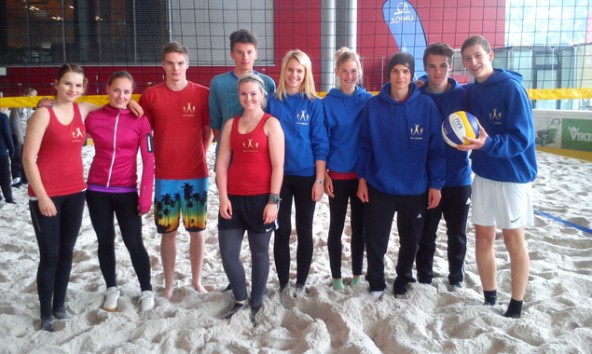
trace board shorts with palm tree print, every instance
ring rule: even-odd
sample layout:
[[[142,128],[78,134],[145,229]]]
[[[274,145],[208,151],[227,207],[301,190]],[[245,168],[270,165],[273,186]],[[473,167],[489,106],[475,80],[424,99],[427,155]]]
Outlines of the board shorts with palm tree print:
[[[182,216],[185,229],[190,232],[202,231],[206,228],[207,214],[208,177],[203,179],[171,180],[155,179],[155,194],[154,209],[155,221],[158,233],[168,233],[176,231],[179,227],[180,217]]]

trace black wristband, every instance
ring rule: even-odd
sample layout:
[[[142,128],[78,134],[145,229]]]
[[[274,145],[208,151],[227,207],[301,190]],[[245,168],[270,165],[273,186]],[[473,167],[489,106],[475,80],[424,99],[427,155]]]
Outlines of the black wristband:
[[[269,196],[268,203],[273,204],[279,204],[281,200],[281,199],[278,194],[276,194],[270,193]]]

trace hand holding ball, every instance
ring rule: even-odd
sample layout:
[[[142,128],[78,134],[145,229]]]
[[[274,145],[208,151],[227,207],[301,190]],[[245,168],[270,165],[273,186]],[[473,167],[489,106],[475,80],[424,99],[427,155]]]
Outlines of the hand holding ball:
[[[463,140],[463,137],[470,138],[479,138],[479,127],[477,118],[468,112],[462,111],[458,111],[449,115],[442,124],[442,134],[445,141],[450,146],[455,148],[459,145],[465,144],[466,145],[471,143],[467,140]]]

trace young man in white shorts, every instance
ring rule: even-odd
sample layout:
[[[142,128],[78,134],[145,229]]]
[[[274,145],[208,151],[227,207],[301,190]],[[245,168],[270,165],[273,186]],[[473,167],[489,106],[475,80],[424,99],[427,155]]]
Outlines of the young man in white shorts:
[[[502,229],[511,229],[522,228],[533,225],[532,190],[532,183],[522,183],[500,182],[484,178],[476,175],[473,184],[473,201],[472,219],[475,224],[487,226],[496,226]]]
[[[508,70],[493,68],[492,63],[494,55],[487,40],[479,35],[467,39],[461,47],[462,63],[475,79],[475,83],[466,86],[469,92],[469,111],[479,119],[480,125],[479,138],[469,139],[470,145],[459,145],[459,149],[465,151],[471,150],[472,169],[476,176],[473,182],[472,207],[472,216],[476,231],[476,258],[484,294],[485,304],[493,305],[497,302],[496,263],[494,244],[497,228],[501,228],[506,247],[510,255],[511,271],[511,299],[504,317],[520,318],[529,274],[529,257],[525,240],[525,227],[533,224],[533,214],[531,198],[531,186],[537,175],[534,125],[530,101],[524,88],[521,84],[522,75]]]

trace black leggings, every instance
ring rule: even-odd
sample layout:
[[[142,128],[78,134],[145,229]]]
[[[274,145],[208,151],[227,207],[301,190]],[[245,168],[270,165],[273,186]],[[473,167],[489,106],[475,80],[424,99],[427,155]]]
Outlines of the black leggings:
[[[138,196],[136,192],[126,193],[110,193],[91,191],[87,191],[87,202],[91,221],[97,235],[98,243],[98,256],[101,269],[107,288],[117,286],[115,266],[116,262],[114,241],[115,237],[114,214],[117,218],[124,243],[129,252],[133,267],[138,277],[140,285],[142,291],[152,290],[151,281],[151,273],[149,257],[142,240],[142,222],[138,210]]]
[[[10,161],[8,155],[0,155],[0,188],[2,191],[2,193],[7,202],[13,202],[13,199],[11,183],[12,182],[10,168]]]
[[[52,217],[46,217],[40,214],[38,200],[30,200],[29,205],[34,229],[39,248],[40,258],[37,274],[37,285],[40,302],[41,318],[51,318],[53,310],[64,308],[67,288],[71,271],[73,250],[80,230],[84,206],[85,191],[75,194],[51,198],[57,210],[57,215]]]
[[[312,235],[313,227],[313,221],[316,202],[312,200],[312,188],[315,181],[315,176],[307,177],[285,175],[280,194],[281,199],[278,217],[279,228],[275,231],[274,248],[274,255],[276,268],[281,288],[289,283],[290,259],[290,247],[292,200],[294,198],[297,238],[298,242],[297,249],[297,278],[296,283],[300,285],[305,285],[311,265],[313,252],[313,239]]]
[[[242,301],[247,299],[247,293],[244,267],[240,257],[241,246],[245,231],[244,229],[220,229],[218,238],[223,266],[229,280],[236,301]],[[251,256],[252,269],[251,278],[251,298],[249,302],[250,306],[254,308],[259,307],[262,303],[263,297],[265,293],[269,272],[269,243],[271,235],[271,231],[264,233],[258,233],[247,231]]]
[[[363,234],[363,219],[364,205],[357,196],[358,180],[354,179],[351,180],[333,180],[334,198],[329,198],[330,214],[330,224],[328,236],[328,248],[332,277],[337,279],[342,277],[341,272],[341,267],[342,245],[341,238],[343,231],[347,212],[348,200],[351,205],[351,246],[352,268],[353,275],[361,275],[363,270],[364,243]]]

